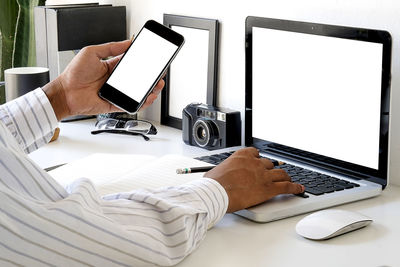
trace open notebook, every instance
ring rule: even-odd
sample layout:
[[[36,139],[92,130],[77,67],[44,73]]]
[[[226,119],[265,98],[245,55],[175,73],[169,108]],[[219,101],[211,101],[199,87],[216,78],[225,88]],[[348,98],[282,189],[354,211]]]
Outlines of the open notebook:
[[[100,195],[104,195],[121,192],[125,192],[141,188],[152,189],[162,187],[179,185],[203,177],[203,173],[181,174],[176,174],[176,168],[207,166],[205,165],[212,165],[192,158],[171,154],[160,157],[145,155],[117,154],[107,154],[97,153],[72,162],[53,170],[48,173],[64,187],[79,178],[84,177],[89,178],[95,185]]]

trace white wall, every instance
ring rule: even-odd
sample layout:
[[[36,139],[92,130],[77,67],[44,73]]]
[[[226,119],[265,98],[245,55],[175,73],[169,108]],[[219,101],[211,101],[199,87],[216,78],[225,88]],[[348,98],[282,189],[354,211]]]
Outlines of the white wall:
[[[163,13],[218,19],[221,23],[220,40],[220,49],[218,95],[218,105],[242,111],[244,110],[245,63],[244,50],[244,24],[246,16],[250,15],[295,20],[369,28],[382,29],[391,32],[393,39],[392,80],[392,90],[390,158],[390,177],[391,183],[400,185],[400,112],[400,94],[398,90],[400,86],[400,2],[395,0],[278,0],[248,0],[244,1],[226,0],[204,0],[200,1],[178,0],[103,0],[102,3],[111,3],[115,5],[126,5],[128,12],[128,29],[131,34],[136,33],[149,18],[162,22]],[[143,116],[158,120],[160,109],[160,100],[147,112]]]

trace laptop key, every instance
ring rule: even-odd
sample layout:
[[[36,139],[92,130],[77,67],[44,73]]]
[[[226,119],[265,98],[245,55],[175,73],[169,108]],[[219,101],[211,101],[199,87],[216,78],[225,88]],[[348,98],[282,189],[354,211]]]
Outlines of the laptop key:
[[[356,183],[349,183],[349,185],[351,185],[355,187],[360,187],[360,185]]]
[[[209,159],[213,161],[219,162],[221,159],[212,155],[208,157],[210,158]]]
[[[332,187],[324,187],[318,186],[313,189],[315,189],[324,193],[331,193],[335,191]]]
[[[305,194],[305,192],[297,194],[294,195],[297,196],[304,198],[309,198],[309,195]]]
[[[335,191],[340,191],[345,189],[343,186],[335,185],[334,188]]]
[[[305,186],[305,192],[315,195],[321,195],[324,193],[316,189]]]
[[[311,187],[315,187],[321,184],[314,182],[310,182],[312,183],[308,183],[307,186]]]
[[[229,157],[222,154],[214,154],[210,156],[217,158],[221,160],[223,160]]]
[[[346,181],[342,180],[337,182],[334,184],[340,185],[346,187],[349,183]]]

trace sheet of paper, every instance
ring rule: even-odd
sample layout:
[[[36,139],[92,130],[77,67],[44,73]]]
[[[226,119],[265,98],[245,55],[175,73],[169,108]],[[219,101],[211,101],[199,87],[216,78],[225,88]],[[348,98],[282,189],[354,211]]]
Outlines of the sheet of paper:
[[[98,187],[99,193],[102,195],[121,192],[125,192],[141,188],[152,189],[169,186],[174,186],[186,183],[195,179],[202,178],[204,173],[180,174],[175,173],[177,168],[196,167],[212,165],[195,159],[178,155],[174,155],[170,154],[159,158],[153,161],[149,162],[144,166],[122,176],[120,178],[109,183],[105,183]]]
[[[84,158],[74,161],[49,172],[55,180],[65,187],[77,179],[83,177],[91,179],[101,195],[130,191],[142,188],[152,189],[162,187],[179,185],[203,177],[204,173],[182,174],[177,174],[176,169],[181,168],[207,166],[212,165],[189,157],[170,154],[159,158],[148,155],[110,154],[96,153]]]
[[[79,178],[83,177],[91,179],[96,186],[99,186],[105,183],[108,183],[119,178],[127,173],[130,173],[156,159],[156,157],[147,155],[117,154],[96,153],[77,160],[55,169],[49,172],[52,177],[64,187]]]

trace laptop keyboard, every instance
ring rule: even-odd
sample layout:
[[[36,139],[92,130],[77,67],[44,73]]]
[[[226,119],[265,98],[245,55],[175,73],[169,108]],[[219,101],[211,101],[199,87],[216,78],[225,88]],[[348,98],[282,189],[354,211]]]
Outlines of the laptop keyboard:
[[[332,193],[336,191],[348,190],[360,186],[359,184],[351,182],[331,176],[290,164],[284,163],[284,164],[274,167],[285,170],[291,178],[293,182],[301,184],[305,186],[305,192],[317,196]],[[230,156],[234,152],[227,152],[223,153],[213,155],[198,157],[194,159],[217,165]],[[270,160],[276,165],[278,165],[276,160],[271,159],[267,158]],[[305,197],[303,194],[299,196]]]

